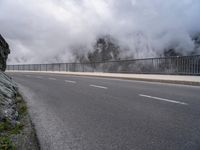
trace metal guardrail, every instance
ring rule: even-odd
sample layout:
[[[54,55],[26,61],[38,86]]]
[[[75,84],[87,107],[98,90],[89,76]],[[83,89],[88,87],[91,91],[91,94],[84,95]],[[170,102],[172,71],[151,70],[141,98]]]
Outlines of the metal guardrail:
[[[165,74],[186,75],[200,75],[200,55],[197,55],[193,56],[188,56],[174,57],[152,58],[142,59],[124,60],[112,61],[96,62],[74,63],[65,63],[43,64],[33,64],[13,65],[7,65],[7,70],[22,71],[55,71],[76,72],[97,72],[118,73],[133,73],[154,74]]]

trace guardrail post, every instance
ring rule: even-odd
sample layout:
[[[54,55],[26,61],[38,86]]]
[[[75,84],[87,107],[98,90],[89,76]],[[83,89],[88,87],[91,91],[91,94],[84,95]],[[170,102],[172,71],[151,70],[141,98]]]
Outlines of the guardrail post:
[[[69,72],[69,63],[66,63],[66,72]]]
[[[82,71],[85,72],[84,65],[84,63],[82,63]]]

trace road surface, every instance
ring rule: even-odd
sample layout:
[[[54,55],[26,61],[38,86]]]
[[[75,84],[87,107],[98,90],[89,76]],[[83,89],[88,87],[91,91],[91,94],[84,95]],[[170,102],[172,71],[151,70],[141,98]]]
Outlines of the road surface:
[[[24,94],[29,107],[31,117],[35,125],[42,149],[61,150],[65,150],[69,149],[76,150],[200,150],[200,87],[159,83],[134,81],[102,78],[73,76],[67,75],[20,73],[9,73],[19,85]]]

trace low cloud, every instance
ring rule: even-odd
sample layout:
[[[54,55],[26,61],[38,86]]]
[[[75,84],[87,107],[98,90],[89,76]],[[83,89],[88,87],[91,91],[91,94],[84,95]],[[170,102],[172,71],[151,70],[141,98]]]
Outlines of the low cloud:
[[[9,63],[36,63],[59,62],[66,62],[73,61],[73,50],[79,50],[82,54],[92,50],[92,47],[97,37],[108,34],[115,38],[124,52],[124,56],[131,55],[137,58],[152,57],[158,56],[163,54],[164,50],[173,48],[178,52],[186,55],[193,51],[195,46],[191,37],[200,32],[200,0],[183,0],[179,1],[175,0],[168,0],[166,1],[160,0],[88,0],[6,0],[0,0],[0,32],[6,39],[10,45],[12,52],[9,58]],[[198,49],[196,53],[200,53]]]

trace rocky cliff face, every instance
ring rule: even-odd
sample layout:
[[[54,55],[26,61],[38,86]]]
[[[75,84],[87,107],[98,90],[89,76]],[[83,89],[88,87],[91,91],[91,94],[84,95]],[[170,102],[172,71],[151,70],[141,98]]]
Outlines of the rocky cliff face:
[[[104,35],[96,39],[96,41],[93,46],[93,48],[89,52],[85,54],[86,53],[81,53],[80,50],[76,51],[74,51],[73,56],[74,54],[75,62],[87,63],[100,62],[111,61],[120,60],[120,55],[121,51],[120,47],[115,39],[109,35]]]
[[[2,36],[0,34],[0,69],[1,71],[5,71],[6,69],[6,63],[8,55],[10,52],[9,45],[8,44]]]
[[[16,85],[9,76],[8,76],[2,71],[5,71],[6,67],[6,63],[8,55],[10,52],[9,46],[8,44],[0,34],[0,123],[4,120],[8,120],[12,123],[15,124],[17,116],[15,100],[16,95],[17,91],[17,87]]]
[[[17,92],[17,85],[13,82],[11,78],[4,73],[0,71],[0,122],[1,122],[6,119],[7,119],[14,125],[16,122],[18,114],[16,110],[16,102],[15,100]]]
[[[94,50],[93,52],[89,52],[88,55],[88,60],[91,62],[99,62],[104,61],[119,60],[120,58],[120,48],[112,37],[107,35],[107,36],[100,37],[97,41],[94,46]]]

